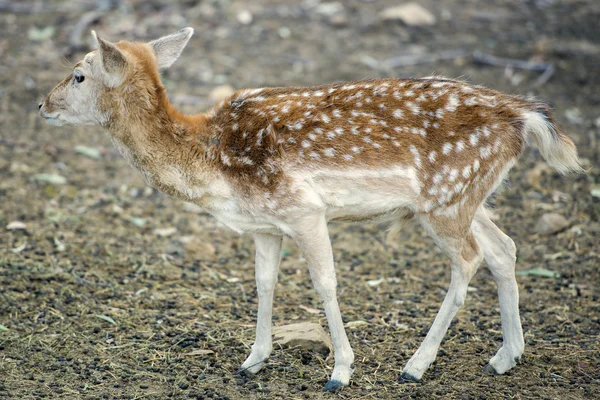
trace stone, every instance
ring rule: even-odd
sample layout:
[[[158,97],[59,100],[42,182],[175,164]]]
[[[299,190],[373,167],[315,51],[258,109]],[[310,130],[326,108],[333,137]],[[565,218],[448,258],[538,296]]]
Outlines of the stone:
[[[284,347],[298,347],[303,349],[317,352],[322,354],[326,354],[332,351],[332,345],[330,337],[318,323],[302,322],[293,324],[276,327],[273,328],[274,344],[278,344]]]
[[[216,255],[216,248],[209,242],[197,236],[183,236],[179,238],[179,242],[184,245],[185,253],[185,257],[188,261],[208,258],[208,257]]]
[[[237,21],[244,25],[248,25],[252,23],[254,18],[251,12],[247,10],[241,10],[237,15]]]
[[[346,10],[341,2],[326,2],[318,5],[315,9],[316,13],[326,16],[330,17],[336,14],[342,13]]]
[[[154,233],[158,236],[163,237],[167,237],[177,233],[177,229],[174,227],[168,227],[164,228],[156,228],[154,231]]]
[[[569,223],[567,219],[563,216],[557,213],[548,213],[543,215],[538,221],[535,227],[535,232],[541,235],[551,235],[561,231],[568,227]]]
[[[406,3],[401,5],[387,8],[380,13],[380,18],[385,21],[401,21],[410,26],[421,26],[432,25],[436,23],[436,17],[429,11],[417,3]]]
[[[27,228],[26,224],[20,221],[11,221],[6,227],[7,230],[26,230]]]

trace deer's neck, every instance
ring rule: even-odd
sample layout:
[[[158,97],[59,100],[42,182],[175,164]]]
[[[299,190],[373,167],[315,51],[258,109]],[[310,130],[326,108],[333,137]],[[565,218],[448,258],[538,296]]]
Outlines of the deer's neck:
[[[201,204],[203,198],[210,194],[210,187],[215,177],[205,158],[206,144],[209,137],[207,116],[203,114],[188,116],[175,109],[164,96],[158,108],[121,113],[123,117],[114,121],[107,126],[114,143],[134,167],[139,170],[147,183],[171,196]]]

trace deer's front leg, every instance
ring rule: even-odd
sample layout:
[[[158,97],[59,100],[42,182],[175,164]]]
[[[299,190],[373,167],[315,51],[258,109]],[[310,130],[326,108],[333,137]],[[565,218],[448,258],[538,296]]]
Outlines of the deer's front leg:
[[[352,370],[352,364],[354,360],[354,355],[345,332],[336,295],[336,280],[332,250],[325,217],[321,214],[304,217],[297,221],[292,228],[294,232],[294,238],[307,261],[309,270],[313,284],[323,302],[333,343],[335,364],[331,378],[324,389],[328,391],[340,386],[348,386]]]
[[[264,365],[264,361],[270,356],[272,349],[272,336],[271,332],[273,295],[279,269],[282,237],[268,234],[259,233],[254,235],[256,249],[255,272],[258,296],[258,310],[256,332],[256,337],[250,354],[241,367],[240,373],[253,374],[257,373]]]

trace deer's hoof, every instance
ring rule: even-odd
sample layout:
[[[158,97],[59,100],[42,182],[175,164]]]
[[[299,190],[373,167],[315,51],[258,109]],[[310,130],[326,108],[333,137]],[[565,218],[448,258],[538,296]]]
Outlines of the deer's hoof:
[[[487,363],[483,369],[484,372],[490,375],[499,375],[494,367],[489,363],[488,364]]]
[[[398,383],[402,384],[409,383],[415,383],[419,382],[419,379],[408,373],[404,372],[399,376]]]
[[[323,389],[323,391],[328,392],[334,391],[347,385],[340,381],[336,380],[329,380]]]

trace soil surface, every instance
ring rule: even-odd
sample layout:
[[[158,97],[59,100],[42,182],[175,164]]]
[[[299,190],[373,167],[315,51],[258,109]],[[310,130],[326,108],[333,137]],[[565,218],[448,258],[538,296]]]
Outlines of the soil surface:
[[[600,168],[600,73],[600,3],[594,0],[536,1],[420,1],[437,19],[432,25],[410,27],[398,21],[384,21],[379,13],[398,1],[258,1],[218,0],[169,2],[153,0],[0,1],[0,397],[14,399],[188,398],[351,399],[441,398],[600,399]],[[253,244],[250,236],[238,236],[190,208],[147,187],[98,127],[48,127],[37,114],[37,103],[90,49],[92,28],[110,40],[149,40],[191,25],[197,30],[184,54],[163,77],[173,102],[187,113],[209,108],[211,90],[224,84],[237,88],[288,85],[309,85],[379,76],[417,77],[435,74],[461,78],[510,93],[536,96],[555,107],[557,119],[579,147],[588,175],[562,177],[545,165],[536,151],[530,148],[510,174],[510,183],[492,202],[499,226],[517,242],[521,312],[527,348],[520,364],[504,376],[488,376],[481,370],[501,344],[501,328],[496,288],[486,267],[482,267],[471,283],[467,300],[447,333],[436,360],[418,384],[397,384],[401,369],[423,339],[443,299],[450,278],[448,261],[419,227],[411,225],[393,240],[386,239],[386,227],[334,224],[330,227],[338,271],[339,301],[356,358],[356,369],[350,386],[334,394],[321,392],[333,367],[332,357],[302,349],[275,349],[266,369],[251,379],[235,376],[253,341],[257,302],[253,272]],[[309,321],[327,324],[298,248],[286,238],[274,309],[274,325]],[[472,52],[551,64],[553,73],[498,67],[477,62]],[[569,222],[560,232],[546,236],[536,233],[535,226],[542,214],[561,213]],[[542,268],[542,274],[526,274],[533,268]]]

